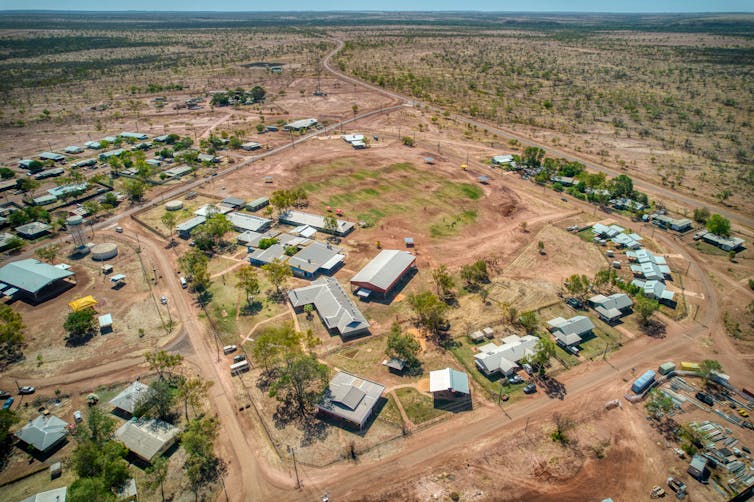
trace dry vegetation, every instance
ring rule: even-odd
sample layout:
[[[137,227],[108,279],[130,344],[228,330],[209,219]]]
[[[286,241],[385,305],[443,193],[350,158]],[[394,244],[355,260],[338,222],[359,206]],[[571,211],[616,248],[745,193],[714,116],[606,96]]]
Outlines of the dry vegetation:
[[[735,34],[702,33],[672,33],[644,32],[639,25],[619,32],[609,23],[588,28],[566,23],[555,29],[544,24],[523,31],[506,29],[469,32],[467,28],[386,29],[346,33],[350,41],[339,60],[340,67],[355,76],[464,114],[504,126],[514,124],[550,145],[571,149],[607,163],[658,179],[668,186],[716,198],[733,205],[749,207],[754,185],[754,131],[751,120],[754,98],[750,84],[754,42],[748,37]]]

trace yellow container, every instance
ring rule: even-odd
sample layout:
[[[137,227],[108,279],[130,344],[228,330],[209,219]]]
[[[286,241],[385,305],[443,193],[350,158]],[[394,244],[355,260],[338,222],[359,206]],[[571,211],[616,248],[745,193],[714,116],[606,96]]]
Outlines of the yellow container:
[[[701,367],[698,363],[688,362],[681,362],[679,366],[679,369],[683,371],[701,371]]]

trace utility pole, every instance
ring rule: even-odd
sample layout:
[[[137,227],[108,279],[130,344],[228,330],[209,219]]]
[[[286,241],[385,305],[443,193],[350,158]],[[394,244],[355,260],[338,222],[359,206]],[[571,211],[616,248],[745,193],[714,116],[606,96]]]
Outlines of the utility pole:
[[[300,489],[301,485],[298,472],[297,470],[297,466],[295,454],[295,449],[288,445],[287,447],[290,454],[291,454],[293,461],[294,470],[296,478],[296,489]]]

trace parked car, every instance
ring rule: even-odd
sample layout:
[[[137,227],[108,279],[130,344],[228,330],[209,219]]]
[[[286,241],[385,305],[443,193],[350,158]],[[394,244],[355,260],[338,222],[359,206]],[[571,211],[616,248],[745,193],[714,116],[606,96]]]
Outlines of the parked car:
[[[532,394],[538,391],[535,384],[531,383],[529,384],[528,384],[524,387],[523,392],[526,394]]]
[[[166,305],[168,302],[167,297],[163,295],[163,296],[160,297],[160,300],[161,304]]]
[[[566,304],[577,310],[583,309],[583,304],[579,299],[575,298],[570,298],[566,299]]]
[[[234,357],[233,359],[235,364],[236,363],[246,360],[246,356],[242,354],[240,354],[235,356]]]
[[[523,383],[524,380],[518,375],[513,375],[507,378],[509,384],[518,384]]]
[[[10,408],[14,401],[14,399],[13,397],[9,397],[5,402],[2,407],[3,410],[6,410]]]
[[[749,413],[745,409],[741,408],[742,409],[738,409],[738,414],[743,417],[749,417]]]
[[[226,355],[231,353],[237,350],[237,346],[235,345],[228,345],[223,347],[223,351]]]
[[[36,391],[35,387],[31,386],[23,386],[18,389],[18,393],[21,395],[25,395],[32,394]]]
[[[712,397],[712,396],[702,392],[697,392],[695,395],[696,399],[710,406],[714,406],[714,401]]]
[[[0,391],[0,399],[6,399],[12,396],[11,395],[9,392],[4,391]]]
[[[74,421],[77,422],[77,423],[82,421],[83,419],[81,411],[77,410],[73,412],[73,415]]]
[[[533,375],[533,370],[532,366],[526,363],[524,363],[521,365],[528,375]]]

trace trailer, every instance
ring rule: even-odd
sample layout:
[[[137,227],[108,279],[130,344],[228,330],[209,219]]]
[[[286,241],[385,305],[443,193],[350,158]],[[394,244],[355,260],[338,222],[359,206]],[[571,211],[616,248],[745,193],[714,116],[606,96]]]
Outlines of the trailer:
[[[231,365],[230,368],[231,375],[234,376],[244,372],[249,371],[250,367],[249,363],[246,359],[242,361],[238,362]]]

